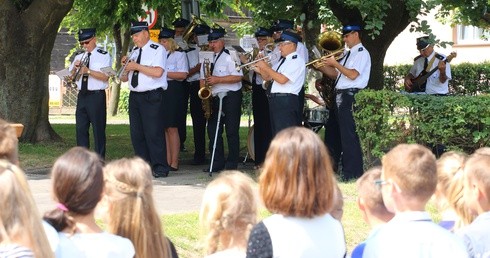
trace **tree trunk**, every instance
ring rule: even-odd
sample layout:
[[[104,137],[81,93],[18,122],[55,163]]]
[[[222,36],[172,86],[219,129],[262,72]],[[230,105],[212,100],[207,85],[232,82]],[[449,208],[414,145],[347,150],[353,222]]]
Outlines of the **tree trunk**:
[[[129,45],[129,31],[125,31],[123,35],[122,33],[120,24],[115,24],[113,28],[113,36],[115,41],[116,49],[116,72],[121,68],[121,58],[127,53]],[[121,85],[120,81],[119,83],[112,82],[111,89],[111,95],[109,103],[109,109],[108,113],[112,116],[117,115],[118,110],[118,106],[120,95]]]
[[[11,0],[5,0],[0,5],[0,56],[0,117],[8,121],[23,124],[24,128],[21,141],[35,142],[60,139],[51,126],[48,119],[49,107],[49,93],[48,89],[51,53],[60,23],[73,4],[73,0],[34,0],[25,6],[15,6]]]
[[[388,48],[396,37],[410,24],[410,16],[405,4],[405,1],[395,0],[390,0],[391,9],[383,19],[384,24],[383,28],[377,36],[373,39],[365,32],[362,33],[362,42],[369,52],[371,57],[371,68],[370,79],[368,84],[368,88],[379,90],[379,89],[383,89],[384,83],[383,65],[386,52]],[[330,7],[335,16],[343,23],[347,22],[353,16],[360,20],[361,15],[358,9],[350,9],[335,0],[329,0]]]

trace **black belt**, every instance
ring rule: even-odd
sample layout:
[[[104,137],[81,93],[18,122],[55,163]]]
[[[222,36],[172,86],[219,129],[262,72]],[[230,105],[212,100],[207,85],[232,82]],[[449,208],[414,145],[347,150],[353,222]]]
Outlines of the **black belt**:
[[[360,89],[358,88],[349,88],[347,89],[335,89],[335,91],[337,94],[348,93],[355,93],[359,92]]]
[[[270,93],[269,96],[269,98],[280,97],[293,96],[297,96],[297,95],[290,93]]]
[[[150,94],[159,92],[163,92],[163,88],[159,87],[161,88],[158,88],[151,90],[141,92],[135,91],[131,91],[132,94],[142,95],[145,94]]]
[[[90,95],[98,93],[102,93],[103,91],[105,94],[105,90],[88,90],[84,92],[80,91],[79,93],[80,93],[84,95]]]

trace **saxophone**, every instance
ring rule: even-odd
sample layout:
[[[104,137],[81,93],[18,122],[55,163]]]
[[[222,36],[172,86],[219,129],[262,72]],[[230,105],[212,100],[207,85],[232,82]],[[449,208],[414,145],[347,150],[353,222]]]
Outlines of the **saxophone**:
[[[205,79],[205,81],[204,86],[199,89],[198,94],[199,97],[202,101],[202,106],[204,113],[206,119],[209,119],[212,113],[212,107],[211,98],[210,98],[212,94],[211,89],[211,85],[208,84]],[[205,58],[203,63],[204,67],[204,77],[207,78],[211,76],[210,63],[209,59]]]

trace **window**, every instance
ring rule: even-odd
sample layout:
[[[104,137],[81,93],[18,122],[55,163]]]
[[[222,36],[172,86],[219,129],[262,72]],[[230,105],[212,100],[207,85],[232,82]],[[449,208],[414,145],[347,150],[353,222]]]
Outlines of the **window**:
[[[490,44],[490,33],[487,29],[487,32],[480,28],[472,26],[469,26],[457,25],[456,30],[456,44],[469,44],[473,45],[474,44]]]

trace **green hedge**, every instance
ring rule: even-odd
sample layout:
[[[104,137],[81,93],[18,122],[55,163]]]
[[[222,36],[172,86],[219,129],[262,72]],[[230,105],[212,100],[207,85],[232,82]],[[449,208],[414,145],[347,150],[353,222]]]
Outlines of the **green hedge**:
[[[481,146],[489,146],[490,140],[490,96],[485,95],[475,96],[454,96],[442,97],[422,95],[403,94],[386,90],[377,91],[369,90],[364,90],[356,95],[355,116],[357,128],[366,162],[368,166],[397,144],[402,143],[419,143],[430,147],[436,144],[444,144],[448,150],[460,150],[470,153]]]
[[[483,63],[477,64],[464,63],[456,65],[452,65],[451,68],[452,80],[449,81],[449,91],[451,95],[476,95],[486,93],[490,93],[490,62]],[[404,79],[405,75],[409,72],[411,65],[399,65],[397,66],[384,66],[384,73],[385,77],[384,82],[384,89],[395,91],[399,91],[403,89]]]

